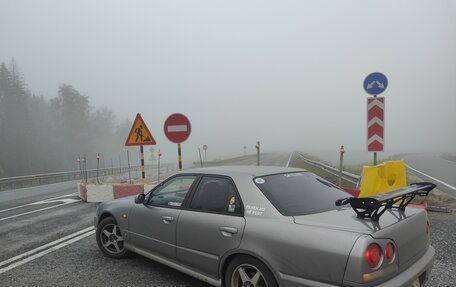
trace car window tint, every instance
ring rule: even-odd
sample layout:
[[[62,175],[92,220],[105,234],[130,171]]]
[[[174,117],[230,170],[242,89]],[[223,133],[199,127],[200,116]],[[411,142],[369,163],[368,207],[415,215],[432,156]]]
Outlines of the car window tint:
[[[206,211],[231,214],[241,214],[241,205],[233,184],[229,179],[216,177],[207,177],[203,177],[195,193],[189,208]]]
[[[297,215],[303,215],[317,213],[335,209],[335,201],[341,198],[348,197],[346,193],[327,181],[309,172],[297,172],[293,173],[288,173],[264,176],[253,178],[256,185],[279,211],[284,215],[290,216]]]
[[[182,204],[191,186],[195,180],[197,176],[179,176],[169,180],[162,185],[154,191],[149,199],[148,204],[153,205],[163,206],[170,207],[180,207]]]

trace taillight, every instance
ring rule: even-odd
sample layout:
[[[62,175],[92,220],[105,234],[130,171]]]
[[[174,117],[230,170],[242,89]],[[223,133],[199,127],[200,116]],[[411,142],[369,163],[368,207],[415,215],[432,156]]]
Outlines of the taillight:
[[[426,226],[426,234],[429,235],[430,231],[430,223],[431,222],[427,221]]]
[[[366,263],[370,268],[375,269],[381,264],[382,258],[382,251],[381,247],[377,244],[375,243],[371,243],[367,248],[365,254]]]
[[[390,242],[388,242],[385,248],[384,255],[385,258],[388,263],[392,263],[394,261],[395,257],[396,250],[394,245]]]

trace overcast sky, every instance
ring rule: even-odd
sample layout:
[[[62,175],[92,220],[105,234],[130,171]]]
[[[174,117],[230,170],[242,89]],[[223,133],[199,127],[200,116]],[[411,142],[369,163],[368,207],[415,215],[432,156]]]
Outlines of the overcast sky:
[[[14,56],[32,92],[48,98],[56,96],[58,86],[63,83],[70,84],[87,96],[95,107],[107,106],[116,113],[119,119],[133,119],[139,111],[163,151],[175,155],[175,146],[166,139],[163,132],[163,123],[168,115],[177,112],[187,115],[193,126],[192,136],[184,145],[184,155],[196,157],[196,147],[205,144],[209,145],[208,156],[242,155],[244,144],[252,154],[254,144],[260,139],[264,151],[337,151],[342,143],[347,150],[366,155],[366,94],[362,86],[365,75],[378,70],[389,78],[389,86],[382,96],[386,97],[386,151],[390,153],[413,151],[456,151],[456,1],[449,0],[371,1],[264,1],[195,1],[64,1],[0,0],[0,61],[8,62]]]

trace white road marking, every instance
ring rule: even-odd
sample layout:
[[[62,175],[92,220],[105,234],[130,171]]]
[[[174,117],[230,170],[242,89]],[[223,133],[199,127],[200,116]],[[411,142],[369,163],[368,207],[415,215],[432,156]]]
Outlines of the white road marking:
[[[89,231],[80,235],[69,240],[59,244],[51,247],[45,250],[28,257],[27,257],[8,266],[0,269],[0,274],[4,273],[15,268],[20,266],[26,263],[34,260],[54,251],[55,251],[69,245],[82,239],[95,233],[94,227],[91,227],[92,230]],[[56,241],[50,243],[50,245],[54,245],[52,243],[56,244]]]
[[[452,164],[452,165],[456,165],[456,162],[454,161],[449,160],[444,158],[440,156],[436,158],[440,159],[438,160],[443,160],[448,162]]]
[[[43,200],[42,201],[34,202],[27,204],[10,208],[6,209],[0,210],[0,213],[8,211],[25,207],[32,205],[38,204],[42,204],[44,202],[48,201],[52,201],[56,199],[78,195],[78,193],[72,193],[72,194],[60,196]]]
[[[28,256],[33,254],[37,252],[52,246],[72,238],[86,232],[90,231],[94,229],[94,227],[92,226],[79,231],[61,238],[52,242],[46,244],[29,251],[28,251],[17,256],[11,258],[7,260],[0,262],[0,267]]]
[[[59,202],[64,203],[71,203],[76,202],[81,200],[79,199],[75,199],[70,198],[66,199],[63,199],[47,200],[35,202],[30,204],[31,205],[35,205],[51,203],[57,203]]]
[[[38,212],[58,207],[76,202],[80,202],[82,200],[78,200],[72,199],[70,202],[70,199],[66,199],[68,200],[62,204],[60,204],[44,208],[23,213],[14,215],[8,217],[0,218],[0,221],[2,221],[13,218]]]
[[[290,155],[290,156],[286,164],[286,167],[289,167],[290,162],[293,155],[293,151]]]
[[[406,164],[406,167],[414,171],[431,179],[447,187],[456,191],[456,187],[450,185],[442,181],[431,176],[416,169],[411,167],[410,166]]]

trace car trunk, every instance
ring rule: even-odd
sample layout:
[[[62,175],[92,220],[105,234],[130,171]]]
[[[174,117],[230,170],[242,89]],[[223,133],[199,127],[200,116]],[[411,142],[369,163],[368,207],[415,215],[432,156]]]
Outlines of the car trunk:
[[[372,234],[371,236],[377,239],[392,239],[395,243],[398,251],[399,267],[400,269],[404,269],[417,260],[425,253],[429,245],[429,237],[426,231],[427,223],[427,214],[425,210],[421,209],[413,215],[401,220],[395,224],[387,228],[379,230]]]
[[[403,213],[397,210],[387,210],[381,217],[378,222],[367,219],[358,218],[353,210],[349,207],[344,207],[339,209],[316,214],[299,216],[294,216],[294,222],[297,224],[313,226],[369,235],[377,239],[391,239],[396,244],[400,268],[401,269],[405,268],[417,260],[425,251],[430,242],[426,233],[427,215],[424,209],[407,208]]]

